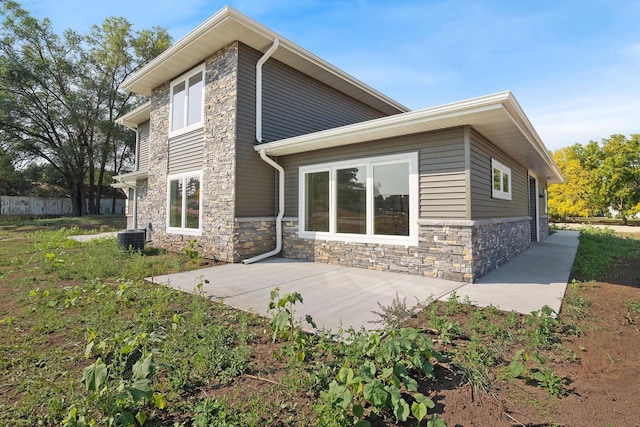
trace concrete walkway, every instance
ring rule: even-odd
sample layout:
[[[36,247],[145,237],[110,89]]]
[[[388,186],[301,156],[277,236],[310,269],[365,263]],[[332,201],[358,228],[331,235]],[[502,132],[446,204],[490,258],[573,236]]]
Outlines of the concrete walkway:
[[[266,315],[271,291],[276,287],[280,287],[280,294],[299,292],[305,301],[295,307],[300,319],[310,314],[318,326],[336,331],[341,327],[376,329],[379,325],[372,322],[380,318],[371,311],[380,311],[379,305],[390,306],[396,295],[411,307],[430,300],[446,299],[454,290],[460,299],[468,296],[474,304],[482,306],[493,305],[507,311],[514,310],[525,314],[548,305],[558,313],[578,244],[579,231],[558,231],[543,242],[534,243],[530,249],[473,284],[394,273],[277,258],[249,265],[232,264],[154,277],[153,282],[193,293],[201,282],[203,291],[208,296],[240,309]]]
[[[97,234],[77,235],[69,236],[69,238],[75,240],[79,242],[85,242],[96,239],[103,238],[108,238],[115,237],[117,236],[117,232],[105,232]]]

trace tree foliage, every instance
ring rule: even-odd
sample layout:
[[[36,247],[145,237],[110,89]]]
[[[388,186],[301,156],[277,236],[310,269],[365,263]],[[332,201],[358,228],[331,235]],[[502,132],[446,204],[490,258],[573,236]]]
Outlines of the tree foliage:
[[[0,0],[0,9],[4,18],[0,25],[0,142],[23,159],[34,159],[47,162],[63,177],[74,207],[74,214],[79,215],[85,212],[84,198],[90,199],[89,211],[97,214],[102,187],[106,184],[107,168],[117,174],[133,155],[134,142],[130,134],[114,124],[115,119],[131,110],[139,100],[119,89],[120,84],[139,67],[166,49],[172,41],[166,30],[157,27],[150,30],[134,31],[131,24],[124,18],[107,18],[101,26],[93,26],[89,34],[83,35],[67,29],[62,36],[55,33],[48,19],[40,20],[34,18],[17,3],[9,0]],[[86,183],[90,191],[85,194]]]
[[[550,185],[549,190],[549,214],[557,219],[565,219],[569,217],[585,217],[608,211],[610,207],[620,212],[624,222],[629,215],[640,212],[640,134],[633,134],[628,138],[623,135],[616,134],[599,142],[591,141],[586,145],[577,144],[557,150],[553,154],[554,160],[558,165],[565,179],[565,183],[560,185]]]

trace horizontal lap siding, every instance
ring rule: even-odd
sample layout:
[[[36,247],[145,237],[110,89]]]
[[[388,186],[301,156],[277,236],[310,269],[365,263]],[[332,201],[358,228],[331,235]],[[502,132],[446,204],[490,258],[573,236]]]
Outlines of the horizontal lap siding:
[[[274,216],[276,207],[275,200],[275,170],[263,161],[254,149],[255,141],[255,64],[259,57],[257,53],[239,42],[238,86],[237,103],[236,146],[236,216]]]
[[[146,121],[138,126],[138,150],[139,148],[138,157],[138,166],[137,170],[147,170],[149,161],[149,137],[150,121]]]
[[[477,219],[528,216],[528,184],[527,179],[528,173],[526,168],[517,163],[479,134],[472,130],[471,137],[471,219]],[[494,158],[512,169],[512,200],[493,199],[492,194],[492,183],[491,158]]]
[[[385,114],[354,99],[271,58],[263,66],[263,141],[268,142],[381,117]],[[236,216],[255,216],[274,215],[276,210],[275,171],[260,159],[254,148],[255,142],[255,65],[263,54],[239,42],[238,93],[237,120]]]
[[[169,139],[169,163],[168,167],[169,174],[192,171],[202,169],[203,163],[203,135],[202,128],[198,130],[174,137]]]
[[[285,156],[279,159],[286,171],[286,192],[285,199],[287,216],[298,217],[298,167],[329,162],[419,151],[420,189],[420,218],[431,218],[464,219],[466,211],[463,128],[456,128],[443,131],[412,135],[378,141]]]

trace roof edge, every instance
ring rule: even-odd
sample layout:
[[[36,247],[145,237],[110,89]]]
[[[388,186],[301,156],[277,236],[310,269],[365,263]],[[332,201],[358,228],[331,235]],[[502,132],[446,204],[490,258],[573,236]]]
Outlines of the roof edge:
[[[147,64],[142,67],[122,83],[120,87],[128,91],[135,85],[155,71],[168,61],[219,25],[229,19],[233,20],[248,29],[268,39],[272,40],[277,37],[280,41],[280,48],[286,49],[324,71],[348,83],[359,90],[373,97],[398,112],[406,112],[411,110],[407,107],[317,56],[235,9],[227,5],[221,9]],[[150,93],[141,93],[148,96]]]

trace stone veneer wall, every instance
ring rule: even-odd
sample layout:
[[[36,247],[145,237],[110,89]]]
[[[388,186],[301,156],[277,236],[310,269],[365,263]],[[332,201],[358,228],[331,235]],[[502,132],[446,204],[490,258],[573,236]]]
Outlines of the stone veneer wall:
[[[267,217],[263,218],[236,218],[234,225],[234,234],[233,241],[235,253],[234,262],[239,262],[243,260],[275,249],[276,243],[275,235],[276,230],[274,217]]]
[[[529,247],[529,221],[527,217],[480,221],[453,221],[419,220],[419,246],[392,245],[372,243],[351,243],[327,240],[317,240],[298,238],[298,218],[288,218],[283,221],[283,256],[291,258],[379,270],[399,272],[471,283]]]
[[[539,221],[539,227],[540,239],[541,241],[545,239],[549,236],[549,216],[547,215],[541,215]]]
[[[139,226],[153,225],[151,234],[154,245],[174,251],[179,251],[188,244],[191,239],[197,239],[199,252],[205,257],[230,262],[234,261],[234,245],[235,154],[238,54],[238,47],[236,42],[214,54],[205,61],[205,87],[203,132],[204,148],[202,168],[203,178],[201,185],[201,204],[203,211],[201,229],[201,235],[166,233],[167,182],[168,164],[170,83],[167,83],[153,90],[151,101],[148,182],[147,202],[148,208],[139,217]]]
[[[138,218],[137,225],[138,229],[143,229],[147,228],[149,221],[149,207],[147,201],[148,180],[146,179],[136,181],[136,190],[135,194],[137,199],[137,214]],[[134,226],[133,209],[134,211],[134,200],[128,200],[131,215],[127,215],[127,228],[131,230]],[[147,239],[149,239],[150,235],[147,235]]]
[[[473,268],[475,279],[479,278],[503,264],[530,247],[531,239],[530,217],[513,218],[477,221],[477,224],[473,228]]]

